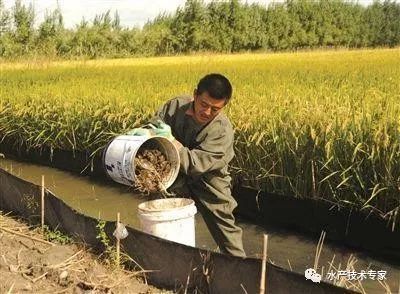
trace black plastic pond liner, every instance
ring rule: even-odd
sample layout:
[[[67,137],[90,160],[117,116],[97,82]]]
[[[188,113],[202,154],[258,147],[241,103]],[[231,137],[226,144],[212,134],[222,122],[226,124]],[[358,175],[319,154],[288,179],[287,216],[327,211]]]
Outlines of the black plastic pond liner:
[[[282,228],[286,228],[309,233],[313,233],[318,237],[323,229],[328,239],[336,241],[353,247],[365,249],[377,256],[384,258],[393,264],[400,264],[400,230],[398,226],[393,231],[390,225],[381,218],[373,214],[369,215],[363,212],[339,207],[327,202],[310,199],[298,199],[291,197],[273,194],[262,191],[258,191],[247,187],[235,187],[233,194],[239,203],[235,213],[245,218],[264,226],[273,225]]]
[[[0,145],[0,152],[8,156],[14,157],[20,160],[24,160],[29,162],[41,164],[84,175],[89,175],[99,177],[107,177],[102,164],[102,154],[101,150],[95,154],[97,155],[92,157],[90,152],[76,151],[75,152],[57,149],[52,150],[48,147],[44,147],[40,149],[34,149],[34,148],[27,150],[27,146],[15,146],[15,141],[5,138]]]
[[[182,292],[186,287],[189,275],[189,293],[196,290],[200,293],[243,293],[244,289],[249,293],[257,293],[259,288],[259,280],[261,268],[261,259],[234,257],[183,245],[158,238],[134,229],[127,227],[129,235],[126,239],[121,240],[123,250],[139,264],[145,270],[150,270],[154,272],[147,273],[148,279],[156,286],[171,289]],[[96,238],[98,231],[96,227],[98,220],[84,215],[74,210],[46,189],[45,196],[45,222],[49,227],[57,229],[97,249],[102,250],[102,243]],[[40,187],[23,180],[0,169],[0,209],[4,212],[10,212],[39,223],[40,207]],[[266,288],[268,293],[356,293],[324,282],[316,283],[305,279],[303,275],[289,271],[268,263],[267,268]],[[112,233],[115,227],[115,222],[106,222],[104,230],[110,239],[113,240]]]
[[[233,195],[239,203],[235,213],[245,219],[262,226],[274,225],[283,228],[292,229],[316,236],[320,235],[321,231],[326,231],[326,239],[336,241],[342,245],[368,250],[374,256],[383,258],[393,264],[400,264],[400,230],[398,225],[393,232],[389,225],[381,218],[375,215],[346,208],[339,208],[330,203],[313,199],[300,199],[293,197],[273,194],[238,185],[234,187]],[[89,152],[56,150],[52,152],[47,147],[40,151],[32,149],[27,152],[25,147],[13,148],[15,142],[4,140],[0,146],[0,152],[14,156],[18,159],[41,164],[73,172],[105,179],[107,178],[102,163],[102,152],[98,152],[91,160]]]

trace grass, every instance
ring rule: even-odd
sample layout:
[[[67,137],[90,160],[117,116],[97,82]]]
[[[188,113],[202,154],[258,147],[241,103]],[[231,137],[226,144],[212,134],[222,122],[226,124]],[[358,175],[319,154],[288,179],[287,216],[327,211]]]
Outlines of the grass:
[[[50,229],[46,224],[44,227],[44,237],[47,241],[60,244],[63,245],[72,243],[72,238],[56,229]]]
[[[37,149],[48,147],[54,149],[95,151],[102,147],[113,137],[145,122],[164,101],[180,94],[191,93],[202,76],[210,72],[220,72],[228,76],[234,87],[234,98],[226,111],[235,127],[235,146],[236,156],[232,164],[233,175],[244,180],[247,184],[273,192],[292,195],[301,198],[322,198],[339,205],[350,205],[380,214],[394,224],[399,222],[400,190],[400,49],[382,49],[351,51],[323,51],[298,53],[215,55],[84,61],[0,63],[0,140],[6,138],[13,139],[16,148]]]

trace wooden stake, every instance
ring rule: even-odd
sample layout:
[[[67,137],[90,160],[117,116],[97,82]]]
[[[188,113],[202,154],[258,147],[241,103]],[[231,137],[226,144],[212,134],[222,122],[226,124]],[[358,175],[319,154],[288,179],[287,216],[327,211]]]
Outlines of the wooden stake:
[[[117,240],[116,247],[117,245],[116,252],[116,256],[117,254],[116,259],[117,267],[120,267],[120,240],[117,236]],[[117,216],[117,229],[120,222],[120,214],[118,211]]]
[[[41,192],[41,227],[43,234],[44,232],[44,201],[45,190],[44,181],[44,175],[42,175],[42,179]]]
[[[311,164],[312,180],[312,184],[313,198],[316,198],[317,195],[316,190],[316,186],[315,171],[314,162],[315,161],[311,160]]]
[[[322,252],[323,246],[324,241],[326,233],[325,231],[322,231],[317,245],[315,257],[314,266],[314,270],[316,270],[318,269],[318,265],[321,252]]]
[[[15,283],[14,281],[13,283],[9,289],[7,293],[7,294],[11,294],[13,290]]]
[[[268,239],[268,235],[266,234],[264,234],[264,238],[263,255],[262,266],[261,271],[260,290],[260,294],[264,294],[266,292],[265,281],[266,274],[267,270],[267,251]]]
[[[263,251],[262,266],[260,284],[260,292],[258,293],[262,294],[266,293],[265,280],[266,282],[266,269],[267,253],[268,235],[266,234],[264,234]]]
[[[400,278],[399,281],[399,287],[398,294],[400,294]]]
[[[39,239],[38,238],[14,231],[8,229],[3,227],[0,227],[0,230],[4,231],[8,233],[16,235],[22,237],[26,238],[39,242],[50,245],[54,246],[56,245],[52,243],[45,240]]]

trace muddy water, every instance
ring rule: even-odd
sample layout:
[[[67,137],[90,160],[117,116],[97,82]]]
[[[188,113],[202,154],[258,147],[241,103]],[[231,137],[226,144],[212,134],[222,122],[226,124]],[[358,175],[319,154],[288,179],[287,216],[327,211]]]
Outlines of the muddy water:
[[[146,196],[136,195],[128,188],[122,185],[106,183],[59,170],[47,167],[0,158],[0,167],[28,181],[40,184],[41,180],[41,174],[45,176],[45,186],[71,206],[87,215],[94,217],[99,217],[106,220],[115,220],[117,212],[120,212],[122,221],[132,227],[139,228],[139,222],[137,216],[137,205],[146,200]],[[268,250],[268,257],[270,261],[280,266],[302,273],[308,268],[314,265],[316,247],[319,236],[312,238],[307,237],[291,232],[274,228],[265,229],[259,226],[247,223],[239,219],[238,224],[244,229],[243,241],[247,256],[255,257],[260,256],[262,249],[262,240],[264,232],[269,235]],[[323,269],[325,275],[333,258],[333,265],[339,269],[344,270],[351,254],[357,259],[354,267],[356,272],[367,270],[386,271],[386,283],[393,293],[400,293],[400,267],[370,257],[364,253],[347,248],[325,241],[319,260],[319,274]],[[196,214],[196,243],[199,248],[216,249],[216,245],[209,233],[201,216]],[[368,278],[362,281],[362,286],[366,293],[388,293],[378,281]]]

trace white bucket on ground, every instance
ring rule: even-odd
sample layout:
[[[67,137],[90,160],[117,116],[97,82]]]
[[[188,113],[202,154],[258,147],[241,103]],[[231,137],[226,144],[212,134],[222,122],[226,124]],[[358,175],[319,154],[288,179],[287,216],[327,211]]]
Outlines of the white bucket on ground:
[[[167,161],[171,162],[171,170],[168,176],[164,179],[163,184],[165,188],[170,187],[174,182],[178,176],[180,164],[180,160],[178,151],[173,143],[165,137],[153,136],[155,137],[144,136],[122,135],[113,139],[106,148],[103,155],[103,162],[106,173],[115,181],[126,185],[133,186],[135,179],[135,167],[134,160],[138,151],[142,146],[146,146],[146,148],[157,149],[165,155]]]
[[[194,201],[190,199],[182,198],[168,198],[149,201],[139,204],[138,209],[138,214],[142,230],[147,233],[157,236],[164,239],[195,247],[195,219],[194,217],[197,211]]]

